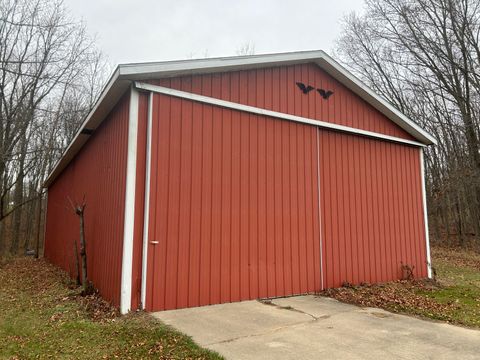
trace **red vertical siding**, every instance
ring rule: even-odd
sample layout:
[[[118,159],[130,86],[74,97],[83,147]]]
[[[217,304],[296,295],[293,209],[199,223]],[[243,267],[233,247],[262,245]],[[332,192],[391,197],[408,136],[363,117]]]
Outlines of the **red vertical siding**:
[[[119,305],[123,236],[124,209],[127,143],[129,108],[129,97],[127,93],[119,102],[99,128],[94,132],[90,139],[62,173],[48,189],[48,214],[46,222],[45,258],[68,271],[72,276],[76,276],[73,243],[79,236],[79,218],[73,213],[68,198],[80,203],[84,197],[86,202],[85,217],[85,234],[87,245],[88,277],[99,290],[102,296],[114,304]]]
[[[315,127],[204,105],[160,95],[154,95],[153,137],[150,224],[150,239],[159,241],[159,245],[149,245],[149,270],[147,280],[147,310],[160,310],[310,292],[320,291],[320,245],[318,195],[317,131]],[[217,87],[221,78],[212,77],[208,82]],[[250,96],[241,88],[238,97]],[[198,87],[199,83],[193,82],[191,86]]]
[[[276,111],[352,127],[407,139],[414,140],[412,136],[324,71],[317,64],[303,64],[299,65],[284,66],[213,74],[186,76],[179,78],[154,80],[150,82],[163,86],[204,95]],[[314,90],[305,96],[297,86],[295,82],[301,82],[315,87],[333,91],[335,93],[326,101]],[[192,90],[191,86],[194,82],[208,86],[198,86]],[[214,90],[212,94],[212,85]]]
[[[421,187],[420,159],[418,148],[323,130],[319,130],[320,138],[320,174],[322,215],[321,220],[324,261],[324,278],[326,287],[339,287],[344,282],[358,284],[362,282],[382,282],[401,278],[401,263],[414,267],[414,276],[426,278],[427,274],[423,209]]]

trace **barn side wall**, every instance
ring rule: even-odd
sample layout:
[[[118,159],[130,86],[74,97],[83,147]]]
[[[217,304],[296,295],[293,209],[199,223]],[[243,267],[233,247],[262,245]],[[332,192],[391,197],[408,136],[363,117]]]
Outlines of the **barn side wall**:
[[[422,195],[420,156],[419,148],[324,130],[319,130],[320,156],[321,217],[324,271],[324,280],[326,287],[339,287],[344,282],[355,284],[363,282],[373,283],[402,279],[402,264],[412,267],[415,277],[422,278],[427,276],[425,228]]]
[[[370,131],[411,140],[414,138],[357,95],[329,75],[316,64],[306,64],[285,66],[199,75],[187,76],[150,81],[154,84],[243,104],[280,112]],[[316,90],[318,87],[335,92],[327,100],[322,98]],[[297,81],[316,88],[305,95],[297,86]]]
[[[127,146],[129,111],[129,92],[122,98],[101,125],[92,135],[83,148],[48,189],[48,205],[45,240],[45,257],[51,262],[68,271],[72,277],[76,277],[74,242],[79,240],[79,218],[73,213],[69,200],[80,203],[85,197],[85,234],[87,245],[88,276],[103,297],[115,305],[119,306],[123,239]]]

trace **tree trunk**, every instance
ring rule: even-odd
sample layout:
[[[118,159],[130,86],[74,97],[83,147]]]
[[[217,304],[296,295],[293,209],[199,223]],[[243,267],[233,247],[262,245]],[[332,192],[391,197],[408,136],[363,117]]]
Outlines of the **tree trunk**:
[[[32,219],[32,221],[26,221],[25,225],[25,233],[23,245],[23,252],[26,254],[30,247],[32,237],[34,237],[37,233],[40,221],[41,211],[37,211],[40,205],[39,202],[42,200],[38,199],[30,202],[26,208],[27,215],[24,217],[27,219]],[[30,186],[27,197],[32,199],[35,190]]]
[[[4,220],[0,220],[0,258],[2,258],[5,254],[5,222]]]
[[[85,202],[81,205],[76,207],[76,213],[79,217],[80,223],[80,251],[81,261],[82,279],[82,283],[85,295],[89,292],[89,283],[87,275],[87,263],[86,244],[84,227],[85,221],[84,223],[84,218]]]
[[[24,135],[21,140],[21,152],[19,166],[18,171],[18,175],[15,188],[13,200],[16,205],[23,203],[24,199],[24,176],[25,178],[24,169],[25,165],[26,145],[26,139]],[[19,206],[13,213],[13,226],[12,237],[10,247],[10,252],[13,256],[18,254],[21,231],[22,215],[24,208],[23,206]]]
[[[41,193],[39,194],[38,205],[38,215],[37,232],[36,236],[35,253],[35,258],[39,258],[40,245],[41,231],[42,210],[42,202],[43,194]]]
[[[78,250],[77,243],[75,239],[74,240],[73,244],[74,256],[75,263],[76,281],[77,285],[79,285],[81,284],[80,273],[79,265]]]

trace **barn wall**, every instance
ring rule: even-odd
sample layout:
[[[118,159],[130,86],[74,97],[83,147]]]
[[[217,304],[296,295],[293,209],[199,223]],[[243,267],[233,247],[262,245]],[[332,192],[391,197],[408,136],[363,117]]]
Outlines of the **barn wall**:
[[[85,212],[85,233],[87,245],[88,275],[103,297],[115,305],[119,305],[124,223],[124,209],[129,108],[129,96],[127,93],[119,102],[77,155],[48,189],[48,205],[45,240],[45,258],[69,272],[72,277],[76,275],[74,251],[74,241],[79,239],[79,219],[72,211],[68,198],[80,203],[85,196],[86,207]]]
[[[363,282],[372,283],[400,279],[402,275],[401,267],[402,263],[414,267],[414,276],[419,277],[427,277],[425,231],[421,184],[420,152],[418,148],[319,129],[320,143],[320,153],[321,219],[324,265],[324,280],[326,287],[339,287],[344,282],[355,284]]]
[[[225,100],[262,108],[274,111],[296,115],[398,137],[414,141],[414,138],[366,102],[324,71],[316,63],[286,66],[200,75],[188,76],[150,81],[154,84],[203,95],[216,97]],[[316,87],[334,91],[333,95],[326,101],[314,90],[304,96],[295,83],[300,82]]]
[[[205,105],[162,95],[155,94],[153,108],[152,175],[151,181],[149,239],[159,241],[159,245],[149,245],[147,288],[147,310],[161,310],[311,292],[320,290],[320,243],[318,201],[318,188],[317,129],[311,126]]]

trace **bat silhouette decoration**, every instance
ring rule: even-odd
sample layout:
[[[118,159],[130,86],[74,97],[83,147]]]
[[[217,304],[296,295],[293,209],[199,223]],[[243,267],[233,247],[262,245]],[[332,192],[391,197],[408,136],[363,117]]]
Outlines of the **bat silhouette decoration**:
[[[333,91],[329,90],[325,90],[320,88],[316,90],[318,91],[318,92],[322,97],[323,99],[327,100],[333,93]]]
[[[303,93],[303,94],[307,94],[311,91],[315,89],[315,88],[309,85],[305,85],[305,84],[300,82],[296,82],[296,84],[300,89]],[[326,90],[319,88],[318,87],[317,91],[322,97],[323,99],[327,100],[334,92],[330,90]]]
[[[304,94],[307,94],[315,88],[309,85],[306,85],[300,82],[297,82],[296,85],[301,89]]]

